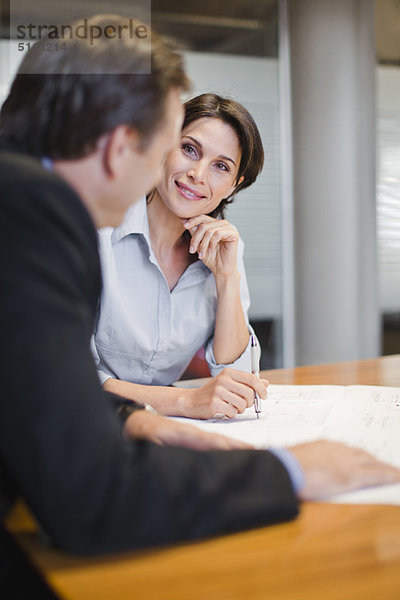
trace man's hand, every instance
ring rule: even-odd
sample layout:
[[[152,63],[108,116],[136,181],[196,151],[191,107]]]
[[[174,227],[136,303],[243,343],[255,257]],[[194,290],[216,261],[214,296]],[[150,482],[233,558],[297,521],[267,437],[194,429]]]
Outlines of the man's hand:
[[[249,449],[253,448],[250,444],[221,435],[205,432],[198,428],[193,426],[177,422],[162,416],[142,410],[138,410],[131,414],[125,423],[123,433],[126,438],[143,439],[150,441],[159,445],[180,446],[186,447],[195,450],[222,450]]]
[[[362,449],[348,446],[338,442],[321,440],[314,442],[304,443],[288,448],[297,459],[303,469],[305,477],[305,484],[298,493],[300,500],[315,500],[335,494],[347,492],[361,488],[400,482],[400,469],[380,461],[370,454]]]
[[[186,390],[178,400],[179,414],[192,418],[205,419],[212,418],[217,414],[232,418],[241,413],[248,407],[252,406],[254,402],[255,392],[257,392],[261,398],[265,399],[267,395],[267,387],[269,382],[250,373],[235,370],[227,367],[218,375],[199,388]]]

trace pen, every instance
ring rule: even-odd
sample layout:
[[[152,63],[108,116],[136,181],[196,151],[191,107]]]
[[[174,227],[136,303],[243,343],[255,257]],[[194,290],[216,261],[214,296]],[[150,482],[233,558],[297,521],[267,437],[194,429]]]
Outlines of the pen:
[[[251,334],[251,345],[250,349],[251,353],[251,372],[257,376],[259,376],[259,360],[257,354],[257,342],[255,336]],[[255,392],[255,397],[254,406],[257,418],[259,419],[261,412],[261,401],[259,396],[257,392]]]

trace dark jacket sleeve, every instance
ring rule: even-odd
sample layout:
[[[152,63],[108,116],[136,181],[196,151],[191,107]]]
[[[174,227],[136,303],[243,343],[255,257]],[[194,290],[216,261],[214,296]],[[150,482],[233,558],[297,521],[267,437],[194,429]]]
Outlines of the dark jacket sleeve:
[[[121,437],[118,419],[100,385],[89,345],[98,290],[98,260],[94,229],[79,199],[60,181],[31,182],[8,177],[4,174],[0,224],[0,377],[2,388],[0,407],[0,459],[18,492],[24,496],[43,528],[56,545],[77,553],[102,553],[196,538],[261,525],[296,516],[298,504],[286,472],[277,458],[265,451],[197,452],[183,449],[159,447],[147,442],[126,442]]]

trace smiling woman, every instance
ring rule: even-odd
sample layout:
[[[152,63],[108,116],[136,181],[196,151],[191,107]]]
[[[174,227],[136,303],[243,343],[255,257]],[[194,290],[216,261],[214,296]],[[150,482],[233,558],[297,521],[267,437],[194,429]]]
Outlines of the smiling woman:
[[[238,169],[242,153],[236,133],[230,125],[218,118],[212,117],[203,117],[185,126],[180,147],[170,153],[164,169],[164,173],[156,194],[168,208],[178,216],[185,218],[211,213],[220,206],[221,200],[229,197],[243,180],[243,175],[238,180]]]
[[[253,332],[248,322],[249,296],[243,262],[243,244],[235,227],[222,218],[225,205],[232,201],[235,193],[255,180],[263,164],[263,148],[257,127],[246,109],[236,102],[211,94],[203,94],[186,103],[180,145],[167,156],[159,185],[148,197],[132,207],[121,227],[100,231],[100,245],[103,267],[104,289],[94,338],[99,374],[105,389],[140,402],[147,402],[163,414],[208,418],[218,413],[231,418],[253,404],[255,391],[265,398],[267,384],[251,374],[249,339]],[[169,387],[184,371],[196,351],[203,346],[210,371],[215,377],[201,388],[194,390],[181,390]]]

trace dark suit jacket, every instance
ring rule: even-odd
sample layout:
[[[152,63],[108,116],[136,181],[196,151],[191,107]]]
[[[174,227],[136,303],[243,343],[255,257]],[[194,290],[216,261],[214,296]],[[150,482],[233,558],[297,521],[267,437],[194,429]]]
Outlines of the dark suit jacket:
[[[125,442],[120,435],[120,424],[99,383],[89,344],[101,285],[96,232],[84,205],[72,189],[56,174],[48,172],[34,159],[3,147],[0,157],[0,504],[3,514],[16,494],[22,495],[53,542],[59,546],[77,553],[100,553],[196,538],[264,524],[296,516],[298,505],[286,471],[278,459],[266,451],[199,452],[175,448],[164,448],[145,442]]]

